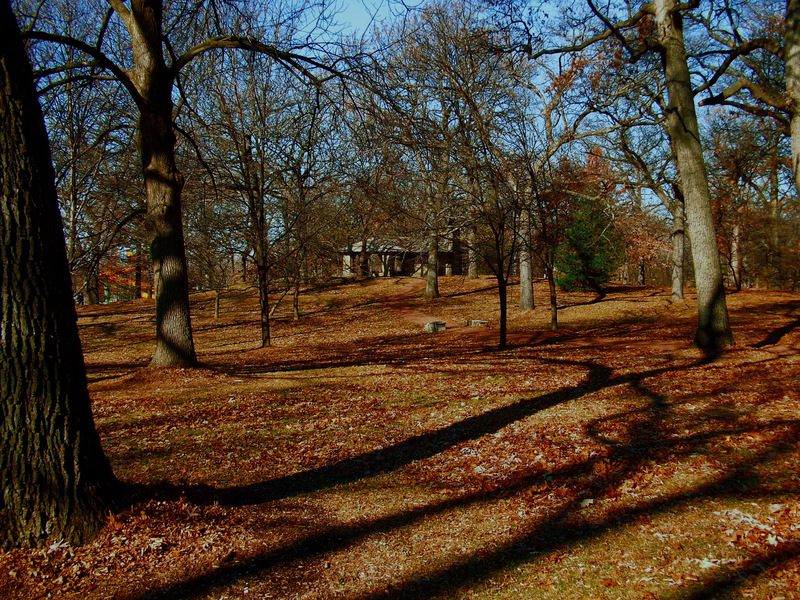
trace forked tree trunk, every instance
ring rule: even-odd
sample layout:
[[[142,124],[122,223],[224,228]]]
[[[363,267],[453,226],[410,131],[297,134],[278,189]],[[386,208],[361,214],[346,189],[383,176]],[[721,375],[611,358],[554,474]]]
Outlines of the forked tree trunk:
[[[32,74],[9,2],[0,2],[0,227],[0,385],[2,417],[0,423],[0,547],[41,545],[47,540],[63,540],[77,544],[87,541],[99,531],[116,482],[102,449],[92,417],[70,279],[47,136],[32,81]]]
[[[181,195],[184,180],[176,165],[172,94],[174,74],[166,65],[163,57],[162,2],[154,0],[132,0],[129,13],[120,5],[121,16],[127,25],[132,42],[134,65],[130,74],[140,96],[138,128],[138,141],[147,197],[146,227],[150,242],[156,293],[156,350],[149,365],[156,367],[173,366],[189,367],[197,364],[190,319],[188,279],[182,220]]]
[[[701,348],[716,349],[733,344],[733,337],[729,323],[724,284],[718,250],[709,189],[682,30],[682,19],[676,0],[653,0],[659,40],[663,48],[663,65],[669,98],[666,125],[674,150],[677,168],[686,205],[687,224],[691,241],[698,300],[698,326],[694,343]]]

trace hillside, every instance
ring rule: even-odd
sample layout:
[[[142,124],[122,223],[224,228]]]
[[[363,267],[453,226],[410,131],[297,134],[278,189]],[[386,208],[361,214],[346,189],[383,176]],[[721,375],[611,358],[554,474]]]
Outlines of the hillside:
[[[128,500],[96,541],[79,549],[57,544],[39,551],[0,553],[0,598],[152,599],[157,598],[304,598],[364,600],[411,598],[505,599],[564,598],[800,598],[800,462],[798,402],[800,386],[800,294],[746,291],[728,296],[737,345],[715,357],[691,348],[696,304],[672,304],[667,291],[656,287],[614,287],[602,300],[589,293],[561,294],[560,330],[548,331],[544,284],[536,284],[536,311],[510,310],[509,348],[497,350],[498,301],[492,280],[442,279],[443,299],[422,301],[420,279],[381,279],[306,291],[300,298],[301,320],[293,321],[288,297],[273,318],[273,346],[259,349],[257,298],[252,289],[225,292],[219,319],[213,319],[213,293],[193,297],[195,341],[202,369],[145,369],[153,347],[153,307],[147,300],[78,309],[97,427]],[[424,322],[445,320],[448,329],[436,335],[423,332]],[[488,327],[467,327],[470,319],[488,320]]]

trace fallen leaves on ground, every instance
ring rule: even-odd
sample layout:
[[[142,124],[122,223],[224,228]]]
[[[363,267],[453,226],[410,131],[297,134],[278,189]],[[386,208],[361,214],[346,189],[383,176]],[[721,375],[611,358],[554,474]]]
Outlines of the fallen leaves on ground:
[[[747,291],[728,296],[737,345],[714,357],[691,348],[696,304],[671,304],[667,290],[649,287],[613,287],[600,302],[591,294],[562,294],[559,331],[550,331],[548,310],[510,311],[509,347],[497,349],[498,300],[492,280],[448,277],[441,280],[442,299],[421,300],[422,281],[408,278],[374,280],[305,291],[298,321],[281,305],[273,322],[273,346],[260,349],[256,296],[251,289],[224,293],[220,318],[213,319],[213,294],[193,298],[195,337],[202,369],[145,369],[152,347],[152,305],[144,301],[80,308],[80,322],[96,422],[116,473],[125,484],[127,505],[109,517],[100,537],[79,549],[57,542],[38,550],[0,552],[0,596],[7,598],[155,599],[163,598],[304,598],[368,600],[411,598],[796,598],[800,584],[800,461],[798,408],[800,295]],[[447,331],[427,335],[421,326],[430,319],[447,322]],[[469,320],[488,321],[488,327],[467,327]],[[540,281],[536,298],[547,297]]]

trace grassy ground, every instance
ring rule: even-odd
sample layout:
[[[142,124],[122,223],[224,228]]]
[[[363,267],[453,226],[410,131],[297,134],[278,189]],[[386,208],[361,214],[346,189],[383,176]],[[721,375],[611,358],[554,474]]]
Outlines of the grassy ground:
[[[304,293],[298,322],[282,304],[273,323],[273,347],[260,349],[256,299],[252,289],[225,293],[220,318],[214,320],[212,295],[198,295],[193,302],[194,339],[204,368],[193,370],[145,369],[153,346],[153,308],[146,300],[79,310],[96,421],[115,471],[130,489],[131,507],[108,517],[108,525],[96,541],[78,549],[59,544],[31,552],[0,552],[0,598],[154,599],[159,598],[300,598],[378,600],[406,598],[501,599],[613,599],[800,598],[800,462],[798,402],[800,387],[800,295],[772,292],[742,292],[728,297],[737,345],[715,358],[691,348],[696,304],[672,304],[665,289],[645,287],[613,287],[603,300],[581,293],[561,295],[560,330],[548,331],[548,310],[510,311],[509,348],[497,350],[498,302],[492,280],[443,279],[443,299],[421,301],[421,280],[387,278]],[[436,319],[449,323],[444,333],[424,334],[422,323]],[[464,327],[466,319],[489,320],[487,328]]]

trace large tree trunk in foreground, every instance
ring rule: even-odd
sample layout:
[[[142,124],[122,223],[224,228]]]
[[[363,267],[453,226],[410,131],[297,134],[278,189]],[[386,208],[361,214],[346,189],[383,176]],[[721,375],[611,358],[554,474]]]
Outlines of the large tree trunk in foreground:
[[[0,486],[0,546],[37,546],[48,540],[64,540],[81,544],[99,531],[115,481],[96,432],[91,412],[70,279],[47,136],[32,81],[32,75],[9,3],[4,0],[0,6],[0,239],[0,393]]]
[[[188,279],[181,211],[181,193],[184,180],[175,163],[175,137],[172,126],[173,110],[172,94],[174,74],[166,65],[163,57],[162,5],[160,1],[132,0],[130,12],[120,14],[128,28],[133,46],[134,64],[131,76],[141,98],[139,105],[138,140],[147,198],[146,226],[150,242],[155,282],[157,344],[150,366],[193,366],[197,364],[190,319]]]
[[[685,201],[688,230],[691,241],[698,301],[698,327],[695,337],[696,346],[707,349],[716,349],[733,344],[733,338],[729,323],[725,292],[714,225],[710,195],[685,48],[682,30],[682,19],[675,0],[655,0],[654,4],[659,40],[663,47],[663,63],[669,98],[666,125],[676,157],[677,168]]]

